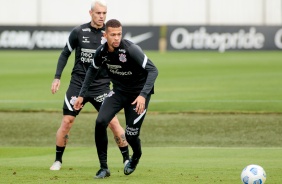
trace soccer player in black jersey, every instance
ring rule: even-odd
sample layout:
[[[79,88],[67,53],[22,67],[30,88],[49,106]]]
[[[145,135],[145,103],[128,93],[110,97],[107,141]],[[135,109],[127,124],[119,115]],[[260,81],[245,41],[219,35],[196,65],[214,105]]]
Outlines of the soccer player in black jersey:
[[[110,176],[110,172],[107,163],[107,147],[108,141],[106,129],[110,120],[122,109],[124,110],[126,121],[126,128],[125,132],[126,138],[133,151],[132,157],[131,158],[124,168],[124,174],[128,175],[134,172],[142,154],[141,143],[139,136],[142,123],[146,114],[151,95],[154,93],[154,84],[158,74],[158,70],[152,62],[143,52],[140,47],[125,39],[122,39],[122,25],[117,19],[111,19],[106,24],[105,37],[108,42],[100,46],[96,51],[92,64],[88,69],[84,82],[78,97],[75,103],[74,108],[78,110],[83,106],[83,101],[86,97],[91,81],[96,77],[100,67],[104,64],[113,84],[113,89],[105,99],[101,107],[96,121],[95,132],[95,138],[96,146],[100,163],[100,170],[96,173],[96,178],[102,178]]]
[[[74,123],[75,117],[79,114],[80,110],[74,110],[73,106],[81,88],[88,68],[91,64],[93,60],[93,56],[96,50],[101,44],[105,27],[104,20],[105,22],[107,11],[107,6],[105,0],[97,0],[92,2],[90,11],[89,11],[91,18],[91,22],[75,27],[71,32],[67,41],[67,43],[62,52],[58,60],[55,78],[52,84],[51,90],[53,94],[56,93],[60,86],[60,79],[64,68],[72,51],[75,50],[75,60],[73,70],[72,70],[70,83],[64,99],[63,112],[63,116],[61,124],[56,135],[56,156],[55,161],[49,170],[60,170],[62,162],[62,157],[68,140],[71,127]],[[110,79],[105,69],[101,68],[99,75],[95,80],[92,80],[88,91],[85,95],[82,104],[89,102],[99,111],[101,105],[105,97],[110,91]],[[113,133],[116,142],[123,156],[123,162],[128,162],[129,158],[128,145],[125,136],[125,131],[121,126],[116,116],[113,116],[109,121],[109,126]]]

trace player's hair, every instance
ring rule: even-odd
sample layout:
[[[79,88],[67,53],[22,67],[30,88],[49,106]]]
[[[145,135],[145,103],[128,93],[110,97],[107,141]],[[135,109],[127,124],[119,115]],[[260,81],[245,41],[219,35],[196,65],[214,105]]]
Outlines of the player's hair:
[[[104,0],[93,0],[91,4],[91,9],[93,10],[96,4],[98,4],[102,6],[107,7],[107,2]]]
[[[106,31],[109,27],[113,28],[117,28],[122,26],[122,24],[120,23],[121,22],[116,19],[111,19],[107,21],[105,27]]]

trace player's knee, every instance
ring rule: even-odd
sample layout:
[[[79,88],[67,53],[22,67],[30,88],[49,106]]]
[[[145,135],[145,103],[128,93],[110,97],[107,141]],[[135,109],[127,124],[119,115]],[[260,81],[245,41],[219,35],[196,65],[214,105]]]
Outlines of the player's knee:
[[[108,125],[108,121],[107,123],[106,120],[102,118],[97,118],[96,121],[96,128],[99,128],[106,129]]]
[[[117,131],[117,133],[121,131],[122,129],[123,131],[123,129],[119,123],[115,121],[111,121],[108,126],[112,131],[112,132],[116,133]]]
[[[115,121],[114,123],[111,121],[108,126],[114,133],[119,127],[117,123],[116,125]]]
[[[73,124],[74,120],[74,118],[70,117],[64,117],[62,121],[61,128],[63,131],[69,131],[71,128]]]
[[[117,118],[118,117],[114,117],[109,123],[109,125],[114,126],[120,126],[120,124]]]

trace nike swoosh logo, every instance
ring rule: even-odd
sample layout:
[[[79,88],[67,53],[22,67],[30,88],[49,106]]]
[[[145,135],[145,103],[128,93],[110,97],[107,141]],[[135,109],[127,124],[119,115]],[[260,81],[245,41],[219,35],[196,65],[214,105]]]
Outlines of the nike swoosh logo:
[[[107,56],[102,56],[102,59],[105,61],[107,61]]]
[[[131,36],[133,35],[129,32],[128,32],[124,35],[124,39],[127,39],[131,41],[136,44],[137,44],[150,38],[153,37],[153,33],[151,32],[144,33],[136,36]]]

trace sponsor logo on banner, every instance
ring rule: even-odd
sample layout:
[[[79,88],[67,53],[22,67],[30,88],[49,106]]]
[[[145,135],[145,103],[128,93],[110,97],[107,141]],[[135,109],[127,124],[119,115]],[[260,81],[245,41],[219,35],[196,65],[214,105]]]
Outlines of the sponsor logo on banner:
[[[167,37],[168,45],[168,50],[217,50],[220,52],[224,52],[228,50],[275,50],[282,49],[282,31],[281,27],[277,26],[184,26],[186,27],[178,26],[168,26],[169,29]]]
[[[148,32],[133,36],[132,37],[132,33],[130,32],[128,32],[124,35],[124,39],[127,39],[131,41],[136,44],[138,44],[153,37],[153,32]]]
[[[42,50],[49,49],[47,50],[61,49],[65,46],[70,32],[74,28],[71,26],[0,26],[0,49],[35,50]],[[130,40],[139,45],[142,49],[147,50],[158,50],[159,38],[159,26],[125,26],[124,28],[126,31],[124,37]],[[90,43],[89,38],[83,36],[83,43]],[[84,32],[91,32],[91,28],[85,28],[81,30]],[[101,43],[105,43],[107,40],[101,40]]]
[[[69,32],[63,31],[36,31],[38,30],[32,31],[26,31],[6,30],[2,31],[4,32],[0,32],[0,48],[22,49],[32,49],[36,48],[43,49],[50,49],[63,48],[69,35]]]
[[[282,26],[213,26],[209,25],[195,26],[185,26],[167,26],[166,42],[167,50],[216,50],[220,52],[224,52],[228,50],[282,50]],[[74,27],[66,26],[62,27],[50,26],[0,26],[0,49],[10,49],[45,50],[62,49],[66,44],[70,31]],[[160,46],[160,26],[125,26],[124,28],[126,31],[124,37],[136,43],[144,50],[158,50]],[[83,41],[88,43],[89,39],[85,37]],[[91,31],[88,27],[82,30],[85,31]],[[120,61],[124,61],[123,56]],[[85,62],[89,62],[89,60],[85,60]]]
[[[274,41],[276,46],[280,49],[282,49],[282,28],[280,29],[276,32]]]
[[[189,32],[186,28],[177,28],[171,33],[170,42],[173,48],[178,49],[206,49],[219,50],[221,53],[229,49],[262,49],[265,39],[263,34],[256,31],[256,28],[252,27],[247,31],[241,29],[237,32],[231,33],[227,32],[221,33],[216,32],[210,33],[207,32],[205,27],[200,27],[199,29],[193,32]]]

